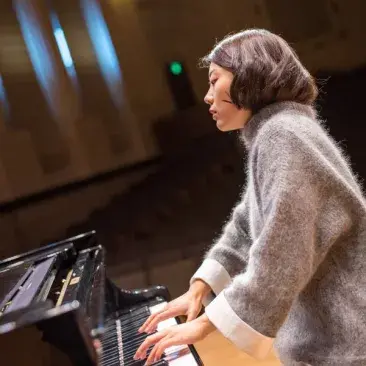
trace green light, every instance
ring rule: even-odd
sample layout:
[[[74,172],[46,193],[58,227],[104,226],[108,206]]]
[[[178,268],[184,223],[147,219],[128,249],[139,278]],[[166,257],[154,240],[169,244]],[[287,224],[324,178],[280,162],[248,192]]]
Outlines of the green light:
[[[178,62],[171,62],[170,65],[170,72],[171,70],[172,74],[177,75],[181,74],[183,70],[182,64]]]

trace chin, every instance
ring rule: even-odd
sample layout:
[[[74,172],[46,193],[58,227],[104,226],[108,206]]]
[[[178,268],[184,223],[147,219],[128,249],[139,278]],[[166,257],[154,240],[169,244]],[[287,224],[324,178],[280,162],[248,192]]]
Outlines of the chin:
[[[229,126],[231,125],[224,122],[221,120],[217,120],[216,122],[216,126],[219,130],[223,132],[227,132],[232,131],[237,129],[238,128],[233,128],[233,126]]]
[[[221,120],[217,120],[216,122],[216,126],[219,130],[223,132],[227,131],[227,127],[223,121]]]

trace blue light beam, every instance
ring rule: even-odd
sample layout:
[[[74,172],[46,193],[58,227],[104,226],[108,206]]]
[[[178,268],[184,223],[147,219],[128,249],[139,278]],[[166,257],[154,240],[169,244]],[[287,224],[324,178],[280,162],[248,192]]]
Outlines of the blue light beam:
[[[10,117],[9,116],[9,105],[7,96],[4,84],[3,85],[3,80],[1,74],[0,77],[0,105],[6,118]]]
[[[99,5],[96,0],[82,0],[81,3],[85,21],[91,40],[96,57],[102,73],[107,85],[113,101],[117,107],[122,108],[123,102],[123,82],[122,75],[117,55],[107,26]]]
[[[52,83],[55,78],[55,69],[47,46],[39,25],[33,14],[32,4],[27,1],[18,1],[20,0],[14,2],[16,13],[27,49],[32,64],[43,93],[53,114],[57,117],[57,109],[51,94],[52,87]]]
[[[73,65],[73,61],[69,50],[68,47],[64,33],[61,28],[58,28],[54,30],[54,34],[58,45],[63,62],[66,68],[71,68]]]
[[[64,65],[67,72],[70,78],[75,85],[77,84],[76,76],[76,72],[74,64],[68,44],[64,32],[56,15],[54,12],[51,16],[51,22],[54,34],[55,39]]]

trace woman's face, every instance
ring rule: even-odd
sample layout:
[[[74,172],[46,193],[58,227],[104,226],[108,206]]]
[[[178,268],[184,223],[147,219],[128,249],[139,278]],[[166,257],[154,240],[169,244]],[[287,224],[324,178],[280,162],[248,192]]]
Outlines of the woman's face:
[[[230,131],[243,128],[246,123],[251,117],[251,112],[246,109],[238,109],[232,102],[230,96],[230,88],[234,75],[229,71],[211,62],[209,70],[209,89],[204,99],[205,103],[210,104],[210,113],[212,114],[212,118],[216,121],[217,128],[222,131]]]

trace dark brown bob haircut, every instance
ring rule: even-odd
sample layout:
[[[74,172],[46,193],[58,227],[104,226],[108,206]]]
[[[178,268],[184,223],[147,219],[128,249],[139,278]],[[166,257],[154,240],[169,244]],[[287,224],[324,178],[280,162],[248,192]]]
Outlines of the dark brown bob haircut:
[[[232,72],[234,76],[230,92],[231,99],[238,108],[250,109],[253,113],[270,104],[281,101],[292,101],[309,105],[313,104],[318,94],[318,90],[315,80],[301,63],[295,52],[283,38],[266,30],[258,29],[249,29],[227,37],[217,44],[210,53],[201,60],[201,65],[208,68],[211,62]]]

